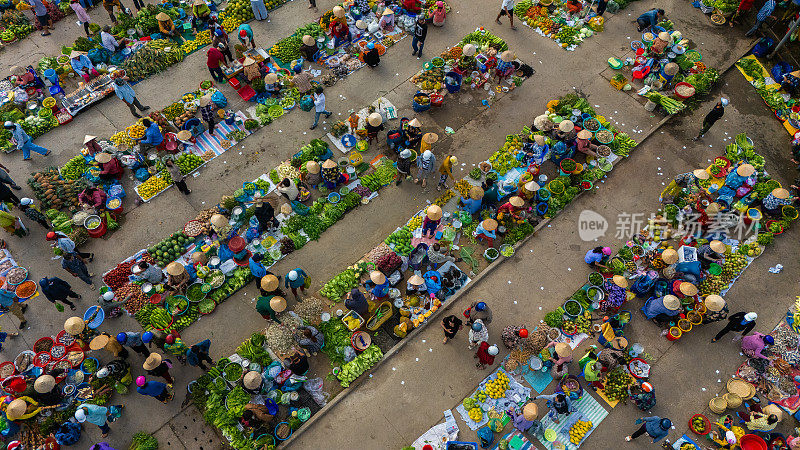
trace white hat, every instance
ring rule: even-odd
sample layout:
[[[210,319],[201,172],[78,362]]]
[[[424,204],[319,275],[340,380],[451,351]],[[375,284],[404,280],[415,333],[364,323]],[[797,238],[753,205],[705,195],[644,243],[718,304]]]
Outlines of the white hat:
[[[89,135],[85,135],[83,143],[84,145],[93,140],[96,139],[96,136]]]
[[[83,408],[79,408],[81,409],[76,410],[75,415],[74,415],[76,420],[81,423],[85,422],[87,418]]]
[[[505,50],[501,55],[500,59],[505,62],[509,62],[514,61],[515,57],[514,53],[509,50]]]
[[[410,126],[418,128],[422,126],[421,125],[420,121],[416,118],[414,118],[407,124]]]
[[[308,46],[316,45],[315,44],[314,38],[307,34],[302,37],[302,39],[303,43]]]
[[[498,354],[499,352],[499,350],[497,346],[496,345],[492,345],[487,349],[487,353],[490,355],[494,356]]]
[[[405,149],[401,151],[399,155],[402,158],[410,158],[412,155],[411,150],[407,149]]]
[[[110,373],[110,370],[106,367],[101,368],[103,369],[98,370],[97,374],[95,375],[99,378],[103,378],[107,377]]]
[[[265,74],[264,82],[267,84],[274,84],[278,79],[277,73],[271,72],[266,75]]]
[[[423,152],[422,157],[424,160],[428,160],[432,158],[433,156],[432,152],[429,150],[427,150]]]
[[[48,393],[55,387],[56,381],[53,375],[45,374],[40,376],[35,380],[34,385],[34,389],[37,393],[44,394]]]
[[[5,121],[4,123],[4,127],[14,127],[15,124],[11,121]]]
[[[565,120],[559,123],[559,130],[562,132],[569,132],[574,130],[574,123],[569,120]]]
[[[102,294],[103,299],[107,301],[113,300],[114,296],[114,292],[110,290]]]
[[[261,387],[263,380],[261,373],[254,371],[248,371],[245,375],[243,379],[243,383],[244,387],[251,390],[255,390]]]
[[[758,317],[757,313],[753,312],[748,312],[750,313],[745,314],[744,319],[749,322],[754,322]]]
[[[726,98],[722,97],[720,100],[720,102],[724,108],[726,106],[729,104],[729,100]]]
[[[337,5],[333,9],[333,15],[338,18],[342,18],[345,17],[345,11],[342,7]]]
[[[377,127],[382,124],[383,120],[381,115],[376,112],[369,115],[367,120],[370,125],[374,127]]]
[[[25,198],[20,199],[20,204],[23,205],[29,205],[33,203],[33,200],[29,198],[25,197]]]
[[[291,270],[288,274],[288,278],[292,281],[293,281],[297,280],[299,275],[297,271],[295,270]]]

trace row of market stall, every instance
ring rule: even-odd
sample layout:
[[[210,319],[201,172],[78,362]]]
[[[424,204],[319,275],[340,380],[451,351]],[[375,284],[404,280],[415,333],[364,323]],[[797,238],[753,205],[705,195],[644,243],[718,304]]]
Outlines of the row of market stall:
[[[671,21],[665,20],[644,33],[641,38],[630,42],[630,52],[620,57],[614,56],[607,59],[611,70],[606,70],[602,73],[616,89],[643,97],[646,101],[644,106],[646,110],[653,111],[659,105],[667,115],[678,113],[685,109],[687,105],[709,94],[712,88],[719,78],[719,72],[702,62],[702,55],[691,40],[678,30],[674,30]]]
[[[761,51],[756,49],[753,53],[742,58],[736,64],[737,68],[756,90],[768,107],[774,112],[775,116],[782,124],[789,134],[796,139],[800,138],[798,134],[800,130],[800,68],[795,68],[791,64],[782,61],[774,64],[769,71],[764,64],[765,59],[759,59],[756,54],[763,55],[767,48]]]
[[[331,371],[341,387],[330,386],[324,389],[334,393],[349,386],[378,362],[385,351],[407,336],[413,329],[430,322],[438,309],[468,284],[472,275],[502,255],[506,257],[513,255],[513,245],[534,231],[534,218],[551,217],[578,194],[570,189],[569,196],[557,188],[558,183],[548,184],[546,172],[551,172],[553,177],[571,183],[572,173],[559,176],[557,166],[547,162],[554,155],[545,149],[534,159],[528,158],[533,136],[542,135],[543,131],[526,130],[523,134],[510,136],[499,150],[430,206],[420,211],[357,262],[325,284],[319,293],[333,302],[326,305],[314,298],[308,298],[294,306],[293,311],[281,313],[264,333],[263,348],[279,362],[299,349],[295,331],[300,326],[313,326],[323,334],[325,345],[322,349],[331,364]],[[531,181],[537,184],[531,201],[548,204],[550,186],[559,202],[554,201],[553,212],[547,216],[543,205],[541,214],[515,218],[522,210],[516,210],[495,229],[500,234],[489,240],[476,230],[484,218],[496,217],[497,208],[514,196]],[[590,123],[594,120],[610,131],[618,143],[607,143],[625,156],[635,143],[594,113],[585,100],[569,96],[550,103],[552,119],[559,121],[573,119]],[[223,421],[214,425],[222,429],[237,448],[245,448],[255,440],[278,441],[288,438],[289,430],[284,427],[279,434],[280,419],[264,428],[271,437],[263,436],[264,430],[236,431],[236,417],[225,416]],[[571,167],[577,185],[604,177],[613,165],[603,158]],[[212,395],[220,396],[235,388],[235,384],[213,383],[218,376],[215,372],[198,381],[207,388],[199,401],[202,411],[215,410],[208,402]],[[496,199],[492,204],[486,196],[486,209],[475,217],[464,205],[472,200],[482,201],[477,194],[483,182],[500,186]],[[455,245],[461,246],[462,264],[446,253]],[[353,290],[366,291],[368,299],[350,309],[358,295]],[[287,306],[279,301],[274,304],[281,311]],[[272,383],[270,390],[280,389],[279,384]],[[562,142],[554,137],[550,144]],[[228,361],[223,361],[222,367],[228,367]]]
[[[513,12],[525,25],[533,29],[542,36],[552,39],[562,48],[568,51],[574,51],[582,41],[592,36],[597,32],[602,32],[604,27],[604,18],[593,10],[594,3],[574,0],[563,1],[557,0],[524,0],[515,4]],[[623,1],[619,3],[611,1],[606,4],[609,12],[613,13],[628,3]]]

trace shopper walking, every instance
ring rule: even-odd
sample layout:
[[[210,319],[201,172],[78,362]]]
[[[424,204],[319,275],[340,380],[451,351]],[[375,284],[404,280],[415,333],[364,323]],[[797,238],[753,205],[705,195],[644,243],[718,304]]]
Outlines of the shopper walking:
[[[314,104],[315,108],[315,118],[313,123],[310,129],[312,130],[317,127],[320,116],[324,114],[326,118],[330,117],[332,114],[332,112],[326,110],[326,100],[325,96],[323,92],[323,88],[318,86],[315,90],[313,97]]]
[[[411,45],[413,50],[412,55],[416,55],[418,60],[421,58],[425,40],[426,38],[428,27],[425,16],[421,13],[418,17],[414,27],[414,32]]]
[[[459,330],[463,328],[463,325],[461,319],[454,315],[449,315],[443,319],[441,324],[443,329],[444,335],[443,344],[446,344],[449,340],[454,338]]]
[[[75,304],[70,301],[69,298],[73,298],[77,300],[82,299],[81,295],[74,292],[68,282],[57,277],[43,277],[39,282],[42,292],[48,300],[55,305],[61,311],[63,311],[63,306],[56,304],[59,302],[69,306],[71,310],[76,310]]]
[[[148,381],[143,375],[136,378],[137,392],[140,394],[153,397],[165,404],[172,400],[174,394],[167,384],[155,381]]]
[[[170,385],[174,384],[174,380],[169,371],[172,366],[171,361],[163,359],[159,353],[152,352],[146,359],[143,364],[143,368],[149,376],[161,377]]]
[[[399,154],[397,162],[397,176],[396,185],[400,185],[404,179],[407,179],[411,177],[411,172],[412,162],[411,158],[412,154],[411,150],[407,149],[403,149]]]
[[[48,36],[51,34],[50,31],[53,27],[53,23],[46,6],[44,5],[43,0],[31,0],[31,5],[33,9],[34,14],[36,18],[37,22],[43,31],[40,36]]]
[[[16,148],[22,150],[23,154],[23,160],[30,160],[30,152],[33,151],[47,157],[50,153],[50,150],[32,143],[31,137],[27,134],[19,124],[7,120],[4,124],[4,128],[12,132],[12,137],[16,143]]]
[[[637,419],[636,424],[641,424],[640,428],[630,435],[625,437],[625,441],[630,441],[638,438],[646,433],[652,438],[652,443],[657,443],[666,437],[669,431],[672,426],[672,422],[668,419],[657,416],[650,416]]]
[[[211,342],[209,338],[190,347],[186,352],[187,362],[192,366],[199,366],[203,371],[207,370],[203,362],[207,362],[212,365],[214,365],[214,361],[210,357],[209,353]]]
[[[19,207],[28,218],[40,224],[45,229],[49,230],[51,226],[48,221],[47,216],[39,210],[37,206],[34,203],[32,199],[28,198],[21,198],[20,201]]]
[[[421,184],[423,188],[427,186],[427,179],[433,175],[436,170],[436,158],[430,150],[425,150],[420,158],[417,158],[417,165],[418,169],[417,176],[414,183],[418,183],[421,179]]]
[[[508,16],[510,23],[510,29],[514,30],[518,29],[514,26],[514,22],[513,20],[514,14],[513,10],[515,5],[515,0],[502,0],[501,10],[500,11],[496,18],[496,24],[503,24],[499,19],[503,16]]]
[[[74,276],[79,278],[87,284],[94,290],[94,286],[92,278],[93,274],[89,273],[86,265],[84,259],[75,253],[65,253],[62,257],[61,266],[68,272]]]
[[[98,426],[102,432],[102,438],[106,438],[110,432],[110,428],[108,424],[109,418],[113,423],[121,414],[121,410],[124,405],[105,407],[89,403],[83,403],[77,407],[74,417],[80,423],[89,422]]]
[[[310,286],[310,277],[299,267],[288,273],[285,279],[285,287],[290,288],[295,298],[299,300],[297,289],[300,289],[301,293],[305,295],[306,288]]]
[[[724,109],[729,103],[728,99],[722,97],[712,109],[705,117],[703,121],[703,125],[701,130],[697,137],[692,140],[696,141],[703,137],[709,130],[719,119],[723,117],[724,113]]]
[[[102,2],[104,8],[108,13],[112,23],[117,24],[117,19],[114,14],[114,8],[117,7],[121,13],[125,13],[126,9],[120,0],[103,0]]]
[[[0,182],[0,202],[5,203],[10,203],[16,206],[20,205],[21,201],[11,190],[6,184]]]
[[[763,6],[759,10],[756,17],[756,21],[754,25],[745,35],[749,37],[755,34],[763,23],[769,18],[774,11],[776,4],[776,0],[767,0]]]
[[[482,342],[487,342],[489,338],[488,329],[484,324],[482,320],[478,319],[471,326],[470,330],[468,334],[468,338],[469,348],[472,349],[474,348]]]
[[[27,325],[27,321],[23,313],[28,309],[28,305],[24,305],[19,302],[19,298],[16,296],[15,287],[10,285],[6,282],[0,290],[0,308],[13,314],[20,320],[19,329],[24,329]]]
[[[711,340],[712,343],[716,342],[729,332],[740,332],[740,336],[735,337],[734,341],[748,334],[755,326],[755,322],[759,316],[754,312],[738,312],[728,317],[728,322],[724,328]]]
[[[177,187],[179,191],[185,195],[191,194],[191,190],[189,190],[187,186],[185,181],[185,177],[178,166],[173,163],[172,159],[166,159],[165,165],[170,174],[170,175],[175,186]]]
[[[129,82],[129,77],[125,76],[123,71],[116,71],[112,76],[114,82],[112,85],[117,97],[125,103],[129,108],[133,116],[137,118],[143,117],[136,111],[137,107],[140,112],[144,112],[150,109],[150,106],[142,105],[136,96],[136,94]]]
[[[211,46],[218,49],[223,53],[225,64],[233,62],[233,56],[230,47],[229,39],[228,35],[223,28],[217,28],[214,32],[212,38]]]
[[[264,0],[250,0],[251,8],[254,14],[254,19],[261,21],[268,19],[268,12]]]
[[[439,180],[437,186],[437,191],[441,191],[442,189],[447,187],[446,185],[448,178],[454,178],[452,171],[458,162],[457,158],[453,154],[445,157],[442,163],[439,167],[439,171],[440,175]]]
[[[90,262],[93,260],[94,254],[90,253],[81,252],[77,250],[75,242],[63,233],[50,231],[46,236],[46,240],[49,241],[54,242],[53,247],[57,248],[61,251],[62,255],[66,254],[73,253],[82,258],[86,259]]]
[[[130,348],[144,357],[148,357],[152,355],[145,343],[142,336],[143,333],[137,332],[132,332],[121,332],[116,335],[116,341],[120,344]]]
[[[479,369],[484,369],[488,365],[493,365],[495,357],[499,352],[499,348],[495,345],[489,345],[489,343],[485,341],[479,343],[478,348],[474,357],[478,359],[476,366]]]
[[[9,185],[12,189],[17,190],[21,190],[21,186],[17,185],[9,175],[10,170],[0,162],[0,183]]]
[[[86,10],[79,0],[70,0],[70,6],[76,14],[79,21],[83,27],[87,37],[91,36],[89,25],[91,21],[90,17],[86,11]]]
[[[211,94],[207,94],[200,98],[199,103],[199,107],[202,119],[206,122],[210,135],[214,135],[215,126],[214,109],[216,106],[213,102],[211,98]]]
[[[207,51],[207,66],[212,77],[216,82],[221,83],[225,82],[226,78],[224,73],[221,67],[228,67],[223,53],[217,47],[210,47]]]
[[[480,319],[484,323],[488,325],[492,322],[492,311],[486,303],[482,301],[474,301],[470,306],[465,312],[465,316],[467,317],[467,323],[470,324]]]

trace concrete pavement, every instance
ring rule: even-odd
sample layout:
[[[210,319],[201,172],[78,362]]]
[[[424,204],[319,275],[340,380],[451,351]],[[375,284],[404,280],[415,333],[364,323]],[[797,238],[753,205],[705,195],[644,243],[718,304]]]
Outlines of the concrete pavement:
[[[769,156],[785,162],[785,136],[751,88],[734,71],[717,91],[733,98],[725,118],[705,137],[711,149],[689,143],[710,104],[706,103],[694,114],[677,118],[633,152],[633,157],[614,172],[597,193],[582,198],[529,243],[534,253],[524,251],[476,286],[462,303],[477,295],[504,305],[492,333],[522,317],[531,324],[573,292],[586,277],[580,258],[585,246],[577,243],[575,222],[579,211],[587,206],[611,218],[619,211],[653,211],[662,181],[724,151],[721,136],[747,130],[756,142],[766,144]],[[522,25],[516,32],[492,22],[495,7],[455,1],[444,29],[431,29],[426,44],[426,56],[438,53],[481,24],[506,40],[519,57],[537,70],[537,75],[487,109],[478,107],[481,93],[464,93],[439,110],[420,116],[426,131],[437,131],[443,138],[433,150],[439,155],[454,153],[469,167],[498,148],[506,134],[514,133],[530,123],[548,101],[573,90],[584,93],[600,112],[618,123],[621,130],[651,130],[662,117],[644,112],[637,100],[618,92],[599,76],[609,56],[625,54],[631,36],[637,38],[632,20],[654,4],[643,0],[607,20],[606,31],[584,42],[575,52],[566,52]],[[442,410],[455,406],[483,377],[474,368],[460,338],[443,348],[437,325],[427,328],[348,397],[322,418],[292,446],[299,448],[346,448],[352,445],[352,434],[337,432],[345,427],[370,430],[366,448],[389,448],[408,443],[439,419]],[[188,198],[171,189],[147,204],[136,207],[126,200],[126,223],[111,239],[92,242],[88,247],[98,255],[91,268],[97,275],[179,227],[200,210],[217,202],[221,196],[270,169],[307,141],[324,133],[324,128],[308,132],[311,114],[296,111],[249,137],[240,150],[228,152],[202,169],[199,177],[188,180],[193,194]],[[324,233],[321,239],[280,262],[274,269],[279,274],[301,264],[312,275],[316,288],[361,256],[438,192],[407,184],[385,189],[377,200],[352,212]],[[410,57],[409,38],[388,51],[377,70],[363,69],[326,90],[330,109],[344,116],[350,108],[360,109],[382,94],[400,108],[400,115],[411,116],[410,97],[416,88],[406,80],[418,70],[422,62]],[[191,407],[180,411],[176,402],[167,406],[133,394],[122,398],[128,405],[125,416],[116,423],[109,442],[123,448],[138,429],[154,432],[166,448],[219,448],[223,445]],[[25,172],[48,165],[61,165],[75,154],[85,133],[108,136],[132,122],[126,106],[112,97],[76,117],[73,123],[45,135],[36,142],[53,150],[53,156],[23,163],[17,153],[5,158],[16,180],[22,184]],[[255,290],[251,284],[183,333],[189,343],[211,336],[213,358],[229,355],[241,341],[265,324],[251,309]],[[736,31],[708,26],[706,17],[684,2],[661,3],[678,28],[697,43],[707,64],[717,67],[729,66],[750,45],[748,40],[728,38]],[[198,52],[167,71],[137,84],[136,90],[143,103],[161,109],[208,77],[203,54]],[[316,17],[301,1],[289,3],[271,13],[269,22],[253,23],[257,43],[266,47]],[[14,256],[31,270],[31,278],[64,273],[50,257],[41,228],[35,228],[26,240],[7,239]],[[30,327],[19,340],[6,343],[6,355],[11,357],[43,335],[57,333],[67,316],[40,299],[31,302]],[[35,63],[42,56],[57,53],[62,42],[33,36],[30,47],[25,41],[4,50],[3,64]],[[666,361],[685,359],[686,341],[669,347],[658,337],[643,332],[642,343]],[[618,407],[592,439],[630,423],[628,416],[616,417],[631,407]],[[780,281],[767,285],[781,311],[790,291],[790,281]],[[797,243],[796,231],[778,239],[772,253],[789,256],[787,242]],[[654,375],[660,393],[681,392],[684,376],[672,384]],[[103,326],[109,331],[140,328],[127,316]],[[797,268],[785,258],[775,260],[787,266],[779,280],[796,280]],[[201,372],[189,368],[178,375],[178,392]],[[324,359],[316,359],[312,372],[324,376],[330,368]],[[73,283],[85,297],[80,306],[87,307],[96,293]],[[234,108],[246,107],[229,88],[222,88]],[[14,328],[17,319],[0,318],[4,331]],[[99,437],[96,429],[89,429],[81,445]],[[784,182],[792,175],[787,165],[779,170]],[[689,398],[700,407],[709,400],[698,395]],[[455,375],[446,378],[431,376],[444,369]],[[759,265],[754,265],[742,280],[754,277]],[[657,160],[664,170],[661,178],[652,166]],[[658,363],[655,374],[674,366]],[[448,125],[457,132],[447,137],[442,131]],[[97,7],[91,15],[104,18],[105,12]],[[689,375],[708,377],[710,368]],[[334,2],[319,2],[321,12]],[[770,252],[756,264],[768,264]],[[743,306],[755,294],[742,295]],[[634,333],[650,325],[636,323]],[[545,283],[559,276],[563,283]],[[142,363],[133,356],[134,369]],[[453,312],[465,306],[456,302]],[[630,133],[635,140],[644,133]],[[505,300],[518,299],[517,306]]]

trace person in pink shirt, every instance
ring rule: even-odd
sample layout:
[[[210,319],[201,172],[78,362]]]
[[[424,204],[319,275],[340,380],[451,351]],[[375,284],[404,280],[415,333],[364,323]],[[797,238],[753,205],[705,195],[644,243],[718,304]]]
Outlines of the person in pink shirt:
[[[432,25],[439,27],[443,26],[445,21],[446,15],[446,9],[443,1],[437,1],[435,4],[435,8],[433,12],[432,19]]]
[[[71,0],[70,5],[84,29],[87,37],[91,36],[89,25],[91,20],[88,14],[84,8],[80,3],[79,0]]]
[[[742,352],[749,357],[754,358],[771,359],[767,356],[761,352],[769,345],[774,345],[774,338],[770,335],[765,335],[761,333],[755,332],[742,338]]]

